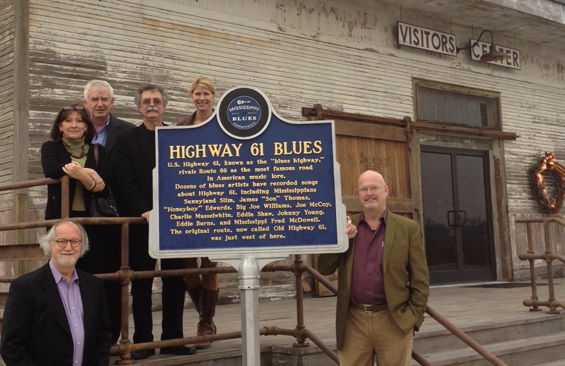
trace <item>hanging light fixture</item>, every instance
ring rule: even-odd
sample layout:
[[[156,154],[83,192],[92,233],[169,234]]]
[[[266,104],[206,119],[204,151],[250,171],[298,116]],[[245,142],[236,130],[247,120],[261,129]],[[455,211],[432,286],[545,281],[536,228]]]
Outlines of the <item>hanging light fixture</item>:
[[[494,41],[493,33],[489,30],[485,28],[480,34],[477,41],[473,42],[468,46],[461,48],[457,47],[457,54],[464,49],[469,49],[474,47],[478,45],[484,33],[487,32],[491,35],[491,43],[489,52],[485,53],[481,55],[479,60],[482,62],[492,62],[501,61],[506,59],[510,57],[510,55],[504,52],[498,51]]]

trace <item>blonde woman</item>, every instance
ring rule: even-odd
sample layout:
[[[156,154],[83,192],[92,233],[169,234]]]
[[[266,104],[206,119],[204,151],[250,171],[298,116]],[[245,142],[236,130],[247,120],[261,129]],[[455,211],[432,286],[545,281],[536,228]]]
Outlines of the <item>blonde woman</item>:
[[[185,277],[189,295],[199,316],[199,320],[197,332],[197,336],[203,336],[215,334],[217,330],[213,320],[215,313],[215,309],[219,294],[217,274],[205,274],[201,275],[190,275]],[[205,121],[212,116],[214,111],[212,107],[215,100],[215,89],[211,81],[208,78],[202,77],[196,79],[191,86],[189,95],[197,110],[192,115],[181,120],[177,125],[197,125]],[[201,259],[200,268],[208,268],[217,266],[217,262],[212,262],[206,257]],[[198,268],[198,258],[189,258],[185,260],[186,268]],[[202,349],[210,347],[211,342],[203,342],[195,344],[195,348]]]

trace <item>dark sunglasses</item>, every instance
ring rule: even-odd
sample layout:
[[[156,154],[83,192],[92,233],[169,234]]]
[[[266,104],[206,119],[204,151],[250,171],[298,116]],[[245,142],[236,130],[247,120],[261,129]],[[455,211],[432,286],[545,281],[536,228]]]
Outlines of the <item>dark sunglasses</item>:
[[[65,106],[61,108],[64,110],[84,110],[84,106],[77,105],[79,106]]]

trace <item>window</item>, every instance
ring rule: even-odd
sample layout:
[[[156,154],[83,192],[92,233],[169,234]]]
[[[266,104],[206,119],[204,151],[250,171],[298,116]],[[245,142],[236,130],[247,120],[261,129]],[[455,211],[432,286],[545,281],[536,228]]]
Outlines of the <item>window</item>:
[[[462,125],[469,127],[487,128],[500,129],[498,108],[499,104],[499,97],[494,95],[492,96],[484,96],[479,94],[481,91],[478,91],[477,95],[469,94],[473,90],[464,92],[455,89],[461,89],[456,87],[451,90],[444,88],[439,89],[417,84],[417,114],[418,120],[422,120]]]

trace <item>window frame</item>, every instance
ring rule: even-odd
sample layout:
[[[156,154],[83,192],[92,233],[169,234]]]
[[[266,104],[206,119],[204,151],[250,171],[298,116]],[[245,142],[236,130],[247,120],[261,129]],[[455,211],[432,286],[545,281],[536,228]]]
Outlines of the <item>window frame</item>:
[[[485,130],[502,131],[503,125],[501,115],[501,93],[487,90],[451,84],[419,79],[413,79],[413,85],[414,111],[415,121],[424,121],[445,126],[451,126],[459,128]],[[496,111],[487,111],[487,114],[495,119],[494,124],[490,126],[472,125],[460,123],[446,122],[442,122],[435,120],[428,120],[420,119],[419,113],[420,107],[420,88],[442,92],[453,93],[455,96],[460,95],[479,99],[483,98],[495,103],[496,107]]]

